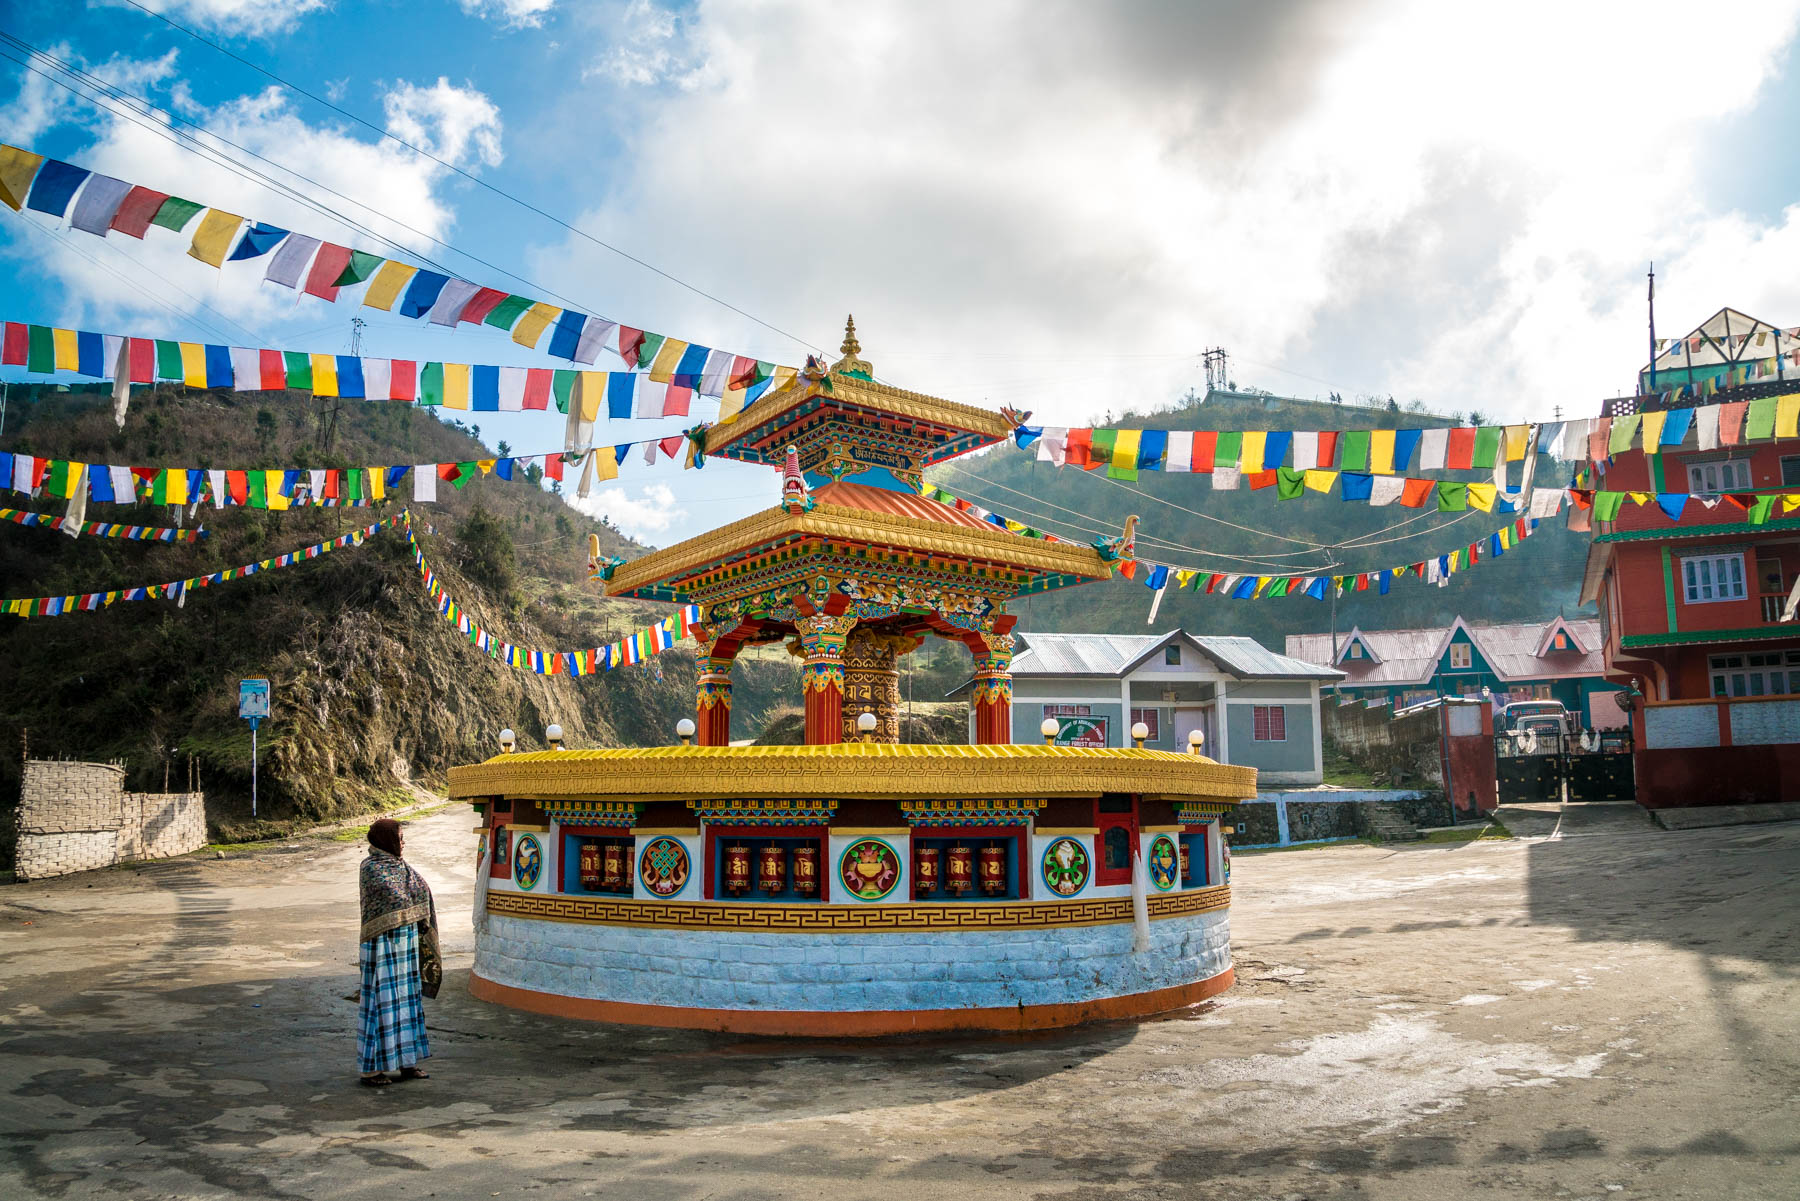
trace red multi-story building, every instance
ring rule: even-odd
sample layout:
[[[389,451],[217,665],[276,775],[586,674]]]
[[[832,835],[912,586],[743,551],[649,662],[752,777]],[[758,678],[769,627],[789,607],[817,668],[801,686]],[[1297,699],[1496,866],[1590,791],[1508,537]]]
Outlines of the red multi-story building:
[[[1686,438],[1651,455],[1638,448],[1618,454],[1600,469],[1594,488],[1654,494],[1649,503],[1626,502],[1613,520],[1594,520],[1581,600],[1598,603],[1608,677],[1643,693],[1633,713],[1638,800],[1648,807],[1800,800],[1800,624],[1782,621],[1783,608],[1800,572],[1800,509],[1788,513],[1779,499],[1760,525],[1751,522],[1750,495],[1800,491],[1800,437],[1759,437],[1751,402],[1800,393],[1800,338],[1731,310],[1723,310],[1691,334],[1672,343],[1641,376],[1640,395],[1607,401],[1602,415],[1612,418],[1681,407],[1716,407],[1717,425],[1696,413]],[[1668,391],[1691,383],[1702,395],[1670,396]],[[1669,516],[1658,499],[1681,505],[1679,520]]]

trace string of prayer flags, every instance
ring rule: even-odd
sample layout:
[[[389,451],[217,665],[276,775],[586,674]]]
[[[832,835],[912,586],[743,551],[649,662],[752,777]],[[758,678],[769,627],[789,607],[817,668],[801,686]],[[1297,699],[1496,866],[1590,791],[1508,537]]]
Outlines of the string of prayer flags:
[[[1196,431],[1016,426],[1013,439],[1021,449],[1035,446],[1037,460],[1087,470],[1105,469],[1111,478],[1136,479],[1141,471],[1212,474],[1230,468],[1250,477],[1291,465],[1297,471],[1337,468],[1346,472],[1383,475],[1404,474],[1418,456],[1418,467],[1429,470],[1446,469],[1491,472],[1501,464],[1524,461],[1532,448],[1542,441],[1535,425],[1326,431]]]
[[[448,594],[434,570],[428,564],[409,524],[406,532],[417,569],[438,614],[455,627],[474,647],[500,663],[540,675],[588,676],[628,664],[639,663],[674,646],[676,642],[690,637],[701,616],[699,605],[686,605],[649,627],[603,646],[569,651],[552,651],[519,646],[491,634]]]
[[[410,515],[403,512],[332,539],[271,558],[186,579],[99,592],[60,596],[0,599],[0,614],[24,618],[67,615],[71,613],[98,611],[120,602],[169,599],[183,607],[189,591],[312,560],[338,549],[360,545],[376,532],[399,525],[409,525]]]
[[[660,384],[673,384],[678,399],[695,391],[710,397],[724,397],[732,377],[724,368],[708,372],[714,355],[733,363],[738,356],[428,270],[115,179],[14,146],[0,144],[0,201],[16,211],[27,208],[61,220],[67,214],[74,228],[103,238],[115,230],[141,240],[151,225],[182,233],[203,213],[192,234],[187,254],[215,269],[268,257],[262,280],[331,302],[340,301],[342,289],[366,283],[362,305],[450,328],[476,324],[505,331],[519,345],[577,363],[594,364],[603,348],[616,352],[630,369],[651,372]]]
[[[110,523],[73,521],[69,518],[8,508],[0,508],[0,520],[22,526],[38,526],[59,530],[74,536],[82,535],[140,541],[151,541],[167,543],[195,541],[209,535],[205,528],[150,527]]]

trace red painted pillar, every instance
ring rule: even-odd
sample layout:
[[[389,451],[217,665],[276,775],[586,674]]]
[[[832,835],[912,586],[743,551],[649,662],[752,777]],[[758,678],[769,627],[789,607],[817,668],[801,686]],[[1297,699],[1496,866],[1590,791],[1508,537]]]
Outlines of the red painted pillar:
[[[703,655],[699,660],[700,672],[697,690],[696,724],[697,744],[703,746],[727,746],[730,741],[730,719],[732,699],[731,665],[734,658],[725,656]]]
[[[805,718],[805,741],[807,745],[837,744],[842,741],[842,714],[844,690],[843,654],[848,633],[857,622],[854,616],[821,614],[799,617],[796,622],[802,666],[802,682]]]
[[[1012,686],[1010,667],[1014,652],[1014,638],[1010,633],[984,635],[985,649],[976,653],[972,700],[975,707],[975,739],[978,744],[1007,744],[1012,742],[1012,719],[1011,714]]]

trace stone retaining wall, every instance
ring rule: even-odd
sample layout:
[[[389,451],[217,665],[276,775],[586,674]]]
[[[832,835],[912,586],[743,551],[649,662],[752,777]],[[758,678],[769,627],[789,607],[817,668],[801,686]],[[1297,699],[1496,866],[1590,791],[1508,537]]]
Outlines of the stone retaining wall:
[[[43,879],[135,860],[167,857],[192,852],[205,844],[206,826],[203,793],[127,793],[123,789],[124,770],[117,765],[59,761],[27,761],[23,767],[16,874],[23,880]]]

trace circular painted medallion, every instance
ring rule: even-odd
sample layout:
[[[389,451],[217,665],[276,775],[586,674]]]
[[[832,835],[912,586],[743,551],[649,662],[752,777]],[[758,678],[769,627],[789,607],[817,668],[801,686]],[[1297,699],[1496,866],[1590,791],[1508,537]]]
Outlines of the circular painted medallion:
[[[1071,838],[1057,838],[1045,848],[1041,866],[1044,883],[1053,895],[1067,897],[1079,894],[1089,881],[1091,861],[1086,847],[1078,840]]]
[[[1158,835],[1151,843],[1148,855],[1148,869],[1152,886],[1159,891],[1169,891],[1175,888],[1179,881],[1179,856],[1173,840],[1164,835]]]
[[[686,848],[680,841],[666,836],[653,839],[644,846],[639,862],[639,878],[646,890],[658,897],[669,897],[677,894],[685,887],[691,872],[690,858]]]
[[[526,890],[534,889],[541,878],[543,863],[542,849],[535,835],[523,834],[517,838],[513,853],[514,878],[520,888]]]
[[[849,894],[863,901],[876,901],[885,898],[894,890],[900,879],[900,860],[894,849],[881,839],[867,838],[851,843],[840,858],[839,873],[841,883]]]

